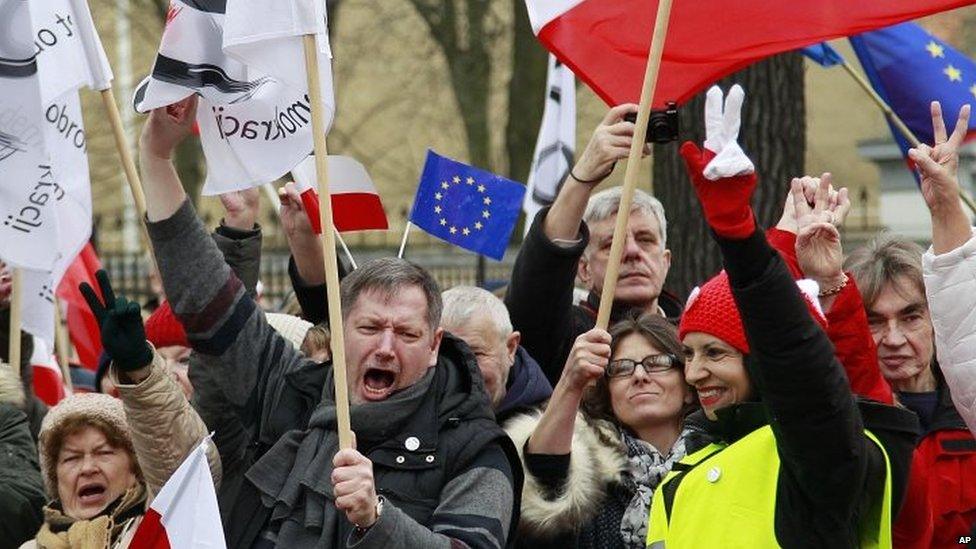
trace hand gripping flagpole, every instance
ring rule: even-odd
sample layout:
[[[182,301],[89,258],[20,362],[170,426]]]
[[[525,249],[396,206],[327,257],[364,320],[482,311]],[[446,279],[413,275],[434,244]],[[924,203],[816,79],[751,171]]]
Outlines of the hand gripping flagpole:
[[[607,272],[604,280],[596,326],[603,329],[608,329],[611,309],[617,283],[630,212],[639,174],[641,154],[644,146],[651,105],[654,97],[670,16],[672,0],[659,0],[648,60],[643,82],[635,130],[625,172],[623,190],[618,211],[611,247]]]
[[[23,274],[21,268],[11,268],[12,286],[10,300],[10,312],[8,358],[8,362],[15,379],[19,384],[21,377],[21,315],[23,291],[22,284],[22,278]]]
[[[910,144],[913,148],[917,148],[921,143],[908,126],[882,97],[877,92],[864,77],[853,68],[849,62],[845,59],[841,64],[845,70],[875,103],[882,111],[885,116]],[[958,193],[960,198],[974,214],[976,212],[976,204],[971,197],[968,196],[964,190],[960,188]]]
[[[330,230],[322,230],[321,235],[325,267],[330,329],[332,336],[332,358],[338,433],[340,449],[352,448],[353,444],[348,401],[347,377],[338,274],[338,265],[334,232]],[[321,228],[334,227],[328,180],[328,169],[326,139],[326,126],[322,110],[322,95],[315,34],[303,35],[304,53],[311,107],[313,140],[317,178]]]

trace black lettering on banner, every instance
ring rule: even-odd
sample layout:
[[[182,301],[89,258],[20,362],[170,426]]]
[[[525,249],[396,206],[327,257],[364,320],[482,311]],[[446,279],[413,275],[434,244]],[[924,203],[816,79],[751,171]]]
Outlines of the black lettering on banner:
[[[261,138],[265,141],[274,141],[294,134],[300,129],[307,126],[311,123],[311,110],[308,96],[306,94],[303,99],[294,102],[283,109],[276,107],[273,116],[268,120],[243,119],[225,114],[223,106],[211,107],[217,129],[221,139],[227,140],[232,137],[238,137],[249,140],[255,140]]]
[[[75,147],[83,151],[86,149],[86,136],[84,130],[79,123],[69,118],[66,104],[57,105],[56,103],[49,106],[45,112],[45,119],[50,123],[54,125],[58,132],[60,134]]]
[[[71,18],[70,14],[66,16],[58,13],[54,13],[55,19],[50,25],[51,28],[45,27],[37,31],[34,42],[36,50],[36,54],[39,54],[47,49],[55,46],[60,42],[59,33],[65,38],[70,38],[74,36],[73,27],[74,23]],[[58,29],[59,24],[63,29]]]

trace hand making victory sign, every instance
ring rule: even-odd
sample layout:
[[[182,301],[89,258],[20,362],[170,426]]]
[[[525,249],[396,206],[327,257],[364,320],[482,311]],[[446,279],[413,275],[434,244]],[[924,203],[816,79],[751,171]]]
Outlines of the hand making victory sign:
[[[80,289],[94,315],[99,323],[103,347],[118,369],[123,372],[131,372],[149,366],[153,359],[153,352],[147,342],[139,304],[122,297],[116,298],[105,270],[99,270],[96,275],[104,303],[89,284],[81,283]]]
[[[935,101],[931,103],[931,112],[933,123],[934,147],[924,144],[909,150],[909,157],[915,162],[920,179],[920,184],[923,197],[931,213],[933,225],[933,245],[937,254],[956,247],[969,238],[970,234],[969,221],[962,209],[959,198],[960,189],[958,178],[959,156],[958,151],[968,132],[970,113],[970,105],[964,105],[960,110],[956,124],[952,134],[948,135],[939,102]]]

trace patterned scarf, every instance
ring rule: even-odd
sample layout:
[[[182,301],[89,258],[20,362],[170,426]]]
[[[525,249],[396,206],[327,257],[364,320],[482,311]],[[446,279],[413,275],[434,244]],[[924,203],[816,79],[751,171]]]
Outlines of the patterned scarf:
[[[620,532],[625,546],[632,548],[644,548],[646,544],[649,510],[654,491],[673,466],[687,454],[685,440],[691,429],[685,428],[681,433],[667,456],[664,456],[651,445],[635,437],[622,427],[620,433],[628,454],[628,469],[623,476],[622,485],[634,494],[624,513],[620,526]]]
[[[144,514],[147,493],[144,485],[139,483],[117,499],[97,516],[86,520],[76,520],[64,514],[58,502],[44,508],[45,522],[35,539],[39,549],[104,549],[112,546],[128,528],[131,522]]]

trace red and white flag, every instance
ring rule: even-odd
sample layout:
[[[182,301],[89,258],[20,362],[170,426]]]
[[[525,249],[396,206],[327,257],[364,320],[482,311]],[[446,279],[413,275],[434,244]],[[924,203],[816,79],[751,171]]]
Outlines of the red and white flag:
[[[35,338],[33,353],[31,359],[34,392],[38,398],[48,406],[54,406],[68,394],[62,372],[55,358],[49,350],[43,340]]]
[[[209,437],[191,452],[162,488],[151,504],[133,537],[130,547],[145,549],[205,549],[226,548],[213,480],[206,453],[206,445],[213,444]]]
[[[379,195],[364,166],[356,160],[348,156],[329,155],[327,160],[328,166],[329,187],[333,213],[333,223],[339,232],[366,230],[388,230],[388,221]],[[321,234],[321,227],[317,188],[317,181],[314,155],[310,156],[292,170],[292,174],[313,228],[316,234]]]
[[[660,108],[668,101],[683,103],[712,83],[763,58],[834,38],[856,34],[969,4],[973,0],[894,0],[853,2],[846,0],[779,1],[769,0],[698,0],[673,2],[660,72],[653,105]],[[610,105],[638,102],[659,0],[525,0],[533,29],[539,40]]]
[[[63,305],[69,337],[82,365],[92,371],[96,370],[102,349],[99,324],[79,289],[81,283],[86,281],[95,291],[101,293],[94,274],[103,267],[92,245],[87,243],[68,268],[57,287],[56,295]]]

